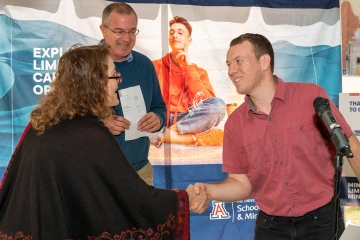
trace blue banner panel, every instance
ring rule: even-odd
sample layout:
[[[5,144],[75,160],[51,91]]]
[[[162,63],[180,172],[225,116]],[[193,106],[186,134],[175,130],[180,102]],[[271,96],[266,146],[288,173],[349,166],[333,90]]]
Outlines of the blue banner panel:
[[[360,206],[360,184],[357,178],[355,177],[342,177],[340,183],[340,193],[339,197],[341,201],[342,205],[351,206]]]
[[[1,182],[7,167],[0,167],[0,185],[1,183]]]
[[[205,213],[200,215],[191,212],[191,240],[200,240],[209,239],[214,240],[218,239],[235,240],[246,240],[253,239],[255,221],[259,208],[251,197],[250,199],[242,201],[225,203],[223,202],[211,201]],[[222,164],[203,164],[201,165],[173,165],[163,166],[157,165],[153,166],[154,170],[154,183],[156,187],[170,189],[185,189],[189,184],[193,184],[197,182],[206,182],[208,183],[221,181],[228,175],[221,170]]]

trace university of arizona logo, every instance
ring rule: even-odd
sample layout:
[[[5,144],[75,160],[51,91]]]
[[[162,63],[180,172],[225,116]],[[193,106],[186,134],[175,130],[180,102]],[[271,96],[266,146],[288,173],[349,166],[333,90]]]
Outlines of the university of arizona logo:
[[[226,211],[225,204],[226,203],[222,202],[212,201],[212,212],[210,216],[211,221],[212,220],[219,219],[227,219],[231,218],[230,214]]]

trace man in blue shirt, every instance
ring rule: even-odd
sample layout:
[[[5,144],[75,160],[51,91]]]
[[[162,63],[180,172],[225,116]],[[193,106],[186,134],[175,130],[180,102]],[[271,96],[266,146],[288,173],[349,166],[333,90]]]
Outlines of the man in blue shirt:
[[[104,38],[103,44],[110,46],[110,55],[114,62],[117,71],[121,73],[122,83],[118,85],[118,90],[125,90],[131,87],[139,86],[144,99],[147,114],[144,115],[137,123],[137,130],[145,132],[156,132],[164,126],[166,113],[166,106],[162,97],[156,73],[153,64],[149,58],[142,54],[133,50],[136,40],[136,35],[140,32],[137,28],[138,19],[137,15],[131,6],[125,3],[120,2],[110,4],[103,10],[101,30]],[[124,117],[123,109],[121,103],[115,107],[116,114],[104,121],[105,124],[115,136],[127,158],[143,180],[153,186],[153,170],[148,158],[150,142],[148,137],[142,137],[132,140],[125,140],[125,129],[130,129],[130,121]]]

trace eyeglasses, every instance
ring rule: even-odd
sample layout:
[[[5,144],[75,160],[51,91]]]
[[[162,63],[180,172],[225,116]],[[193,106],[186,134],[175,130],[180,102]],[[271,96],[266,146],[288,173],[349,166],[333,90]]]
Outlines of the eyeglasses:
[[[136,36],[139,32],[139,30],[137,29],[128,31],[120,30],[113,30],[108,27],[109,26],[103,25],[105,27],[111,31],[117,36],[120,37],[124,37],[127,33],[129,37],[131,37]]]
[[[122,78],[120,73],[119,72],[115,72],[113,76],[108,77],[108,79],[114,79],[119,83],[123,82],[122,81]]]

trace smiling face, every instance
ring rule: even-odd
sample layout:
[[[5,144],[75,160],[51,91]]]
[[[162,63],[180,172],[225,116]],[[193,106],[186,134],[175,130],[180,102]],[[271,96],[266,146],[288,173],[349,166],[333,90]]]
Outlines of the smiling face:
[[[119,104],[119,101],[117,95],[118,85],[118,81],[115,79],[108,79],[107,86],[106,85],[107,99],[107,105],[110,106],[115,106]],[[107,71],[108,77],[112,76],[116,73],[116,69],[113,61],[111,57],[109,55],[108,60],[108,69]]]
[[[108,28],[102,25],[100,27],[106,44],[110,46],[110,55],[113,60],[119,62],[123,61],[128,56],[130,52],[133,48],[136,42],[136,35],[130,36],[128,33],[123,36],[118,36],[110,30],[119,31],[135,31],[137,28],[137,19],[136,15],[132,14],[128,15],[129,14],[120,14],[114,11],[109,15],[108,22]]]
[[[228,66],[228,73],[229,77],[235,86],[238,93],[241,94],[247,94],[251,95],[261,86],[262,80],[264,76],[262,60],[263,56],[257,59],[253,50],[252,44],[248,41],[244,41],[243,43],[234,45],[228,50],[226,63]]]
[[[192,40],[190,36],[190,34],[188,30],[183,24],[179,23],[175,23],[170,26],[169,37],[168,36],[169,44],[170,48],[171,46],[172,51],[177,51],[182,50],[187,51],[187,47],[188,47]]]

